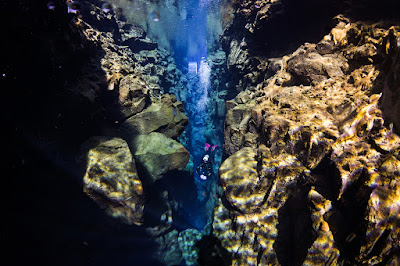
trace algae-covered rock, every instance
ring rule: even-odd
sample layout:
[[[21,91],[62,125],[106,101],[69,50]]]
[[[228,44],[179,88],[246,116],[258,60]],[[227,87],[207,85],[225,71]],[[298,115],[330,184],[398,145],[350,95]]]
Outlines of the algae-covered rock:
[[[225,141],[225,149],[228,154],[231,154],[237,151],[243,147],[244,140],[244,136],[248,130],[248,124],[252,116],[251,109],[249,106],[244,104],[238,105],[234,102],[232,100],[229,104],[227,101],[227,111],[225,121],[225,129],[224,133]]]
[[[324,216],[332,207],[332,202],[326,199],[314,189],[316,187],[312,187],[308,194],[308,198],[313,208],[312,209],[311,217],[314,231],[319,233],[313,244],[307,251],[307,255],[304,261],[303,265],[336,265],[340,253],[335,243],[332,232]]]
[[[313,81],[317,83],[326,79],[344,75],[343,74],[343,71],[347,71],[348,65],[345,59],[341,55],[337,55],[331,56],[330,54],[326,55],[320,55],[317,51],[314,45],[305,45],[305,50],[301,52],[288,61],[288,67],[287,71],[292,74],[294,80],[292,81],[296,84],[310,85]]]
[[[260,186],[261,180],[257,172],[257,150],[247,147],[237,152],[224,161],[220,168],[220,173],[222,185],[225,191],[227,198],[232,205],[245,213],[252,212],[254,208],[258,208],[264,199],[265,193],[264,187]]]
[[[181,134],[188,122],[186,115],[184,113],[184,109],[182,103],[176,100],[176,97],[167,95],[163,95],[162,100],[154,102],[147,108],[141,112],[131,117],[124,122],[123,127],[124,133],[130,138],[135,135],[142,134],[147,134],[151,132],[160,132],[166,135],[166,136],[176,138]]]
[[[155,255],[159,257],[154,258],[160,261],[165,265],[180,265],[182,261],[182,253],[178,243],[178,238],[179,234],[177,230],[176,229],[171,231],[156,238],[155,237],[155,241],[161,246],[158,251]]]
[[[202,236],[202,235],[198,230],[194,229],[188,229],[179,233],[178,242],[180,248],[182,252],[182,255],[185,260],[186,265],[198,265],[198,256],[199,248],[195,246],[196,243],[201,240]]]
[[[135,151],[134,155],[138,163],[140,163],[151,178],[151,183],[162,177],[162,175],[171,170],[183,170],[189,161],[190,155],[183,145],[172,139],[167,137],[163,134],[156,132],[137,136],[132,143],[132,146]]]
[[[243,23],[240,18],[245,20],[248,33],[244,38],[226,30],[222,39],[226,41],[225,50],[234,64],[229,65],[231,89],[239,87],[243,91],[226,103],[225,136],[225,150],[229,157],[220,167],[220,176],[225,198],[221,199],[215,209],[213,226],[215,235],[232,255],[233,265],[374,265],[398,262],[399,220],[400,139],[398,135],[398,79],[400,26],[393,22],[382,22],[371,24],[361,21],[355,22],[341,15],[335,17],[337,25],[317,43],[305,43],[292,53],[275,59],[268,59],[268,51],[252,51],[249,47],[258,43],[255,34],[263,29],[260,13],[266,3],[281,1],[261,1],[253,4],[248,1],[237,2],[237,23]],[[256,76],[265,78],[256,84],[251,80]],[[260,27],[253,26],[260,22]]]
[[[84,192],[95,201],[103,208],[105,208],[108,214],[129,224],[141,225],[142,219],[144,204],[142,184],[138,177],[136,170],[135,163],[128,146],[126,142],[120,138],[102,137],[93,137],[82,145],[83,155],[81,158],[86,165],[86,172],[83,178],[84,186]]]
[[[308,175],[308,170],[294,157],[287,154],[282,154],[278,156],[273,156],[268,148],[263,146],[258,149],[248,147],[244,148],[230,156],[221,166],[220,171],[221,181],[226,197],[232,208],[228,207],[220,201],[218,205],[214,210],[214,221],[213,226],[215,235],[221,240],[222,246],[230,252],[235,253],[234,262],[240,265],[256,265],[259,258],[262,265],[278,264],[278,255],[275,246],[280,245],[278,237],[280,220],[282,210],[291,198],[299,196],[295,189],[297,183]],[[304,216],[300,215],[294,219],[303,220],[296,230],[301,230],[308,225]],[[304,235],[304,239],[292,239],[291,241],[304,245],[309,239]],[[282,237],[287,234],[281,232]],[[264,255],[259,257],[260,252]]]

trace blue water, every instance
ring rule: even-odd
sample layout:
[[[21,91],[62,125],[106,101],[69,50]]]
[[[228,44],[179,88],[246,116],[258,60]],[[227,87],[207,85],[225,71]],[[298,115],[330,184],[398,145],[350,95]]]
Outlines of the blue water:
[[[188,80],[187,89],[187,100],[185,103],[185,111],[189,120],[189,124],[186,129],[186,134],[188,138],[188,143],[186,147],[192,156],[194,167],[192,178],[196,188],[197,200],[195,203],[183,205],[183,211],[191,226],[201,231],[205,226],[209,217],[212,215],[212,210],[206,208],[206,203],[210,195],[210,187],[212,182],[216,182],[216,176],[212,175],[206,180],[201,180],[195,170],[204,155],[204,146],[207,141],[206,136],[207,132],[207,117],[209,117],[210,103],[209,95],[210,85],[210,67],[207,61],[207,6],[204,0],[189,0],[186,2],[187,16],[180,28],[181,32],[181,37],[175,44],[174,50],[176,61],[183,65],[183,70],[188,72],[186,75]]]

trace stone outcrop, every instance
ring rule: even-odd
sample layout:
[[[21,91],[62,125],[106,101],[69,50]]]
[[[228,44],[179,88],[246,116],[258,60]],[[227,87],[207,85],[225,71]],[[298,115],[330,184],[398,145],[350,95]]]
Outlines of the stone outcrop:
[[[234,38],[230,40],[230,48],[226,47],[231,67],[230,71],[235,73],[240,65],[248,72],[245,62],[252,62],[255,74],[244,75],[230,85],[243,90],[234,99],[226,102],[227,113],[225,123],[225,151],[229,156],[220,168],[221,182],[225,194],[214,211],[214,233],[232,256],[233,264],[270,265],[362,264],[389,263],[397,260],[399,232],[398,225],[398,189],[400,166],[400,139],[397,134],[395,118],[396,107],[397,80],[393,74],[398,65],[400,27],[391,23],[381,23],[371,24],[353,21],[343,16],[336,16],[336,26],[316,44],[305,43],[292,53],[278,58],[263,58],[250,53],[245,42],[237,44]],[[257,13],[256,20],[246,30],[261,22],[262,14]],[[273,8],[274,1],[270,1],[269,8]],[[250,34],[246,41],[253,41]]]
[[[116,19],[114,15],[104,13],[95,5],[87,3],[85,7],[86,12],[82,15],[76,16],[70,25],[75,33],[80,35],[82,44],[75,49],[84,49],[91,56],[81,66],[78,74],[70,79],[67,84],[67,88],[72,92],[82,96],[92,103],[96,102],[105,97],[113,99],[118,98],[113,101],[107,100],[108,109],[112,106],[115,120],[122,121],[139,112],[154,101],[158,101],[163,93],[168,92],[172,88],[178,91],[183,89],[185,81],[181,73],[177,68],[174,60],[167,51],[158,48],[156,44],[149,39],[144,31],[125,22]]]
[[[139,164],[141,165],[148,174],[151,179],[150,182],[152,183],[159,179],[167,172],[171,170],[183,170],[186,166],[189,160],[190,156],[189,152],[178,142],[167,137],[163,134],[156,132],[149,133],[151,134],[137,135],[131,144],[134,150],[134,156]]]
[[[182,256],[185,261],[186,266],[187,265],[197,265],[198,257],[198,247],[196,247],[196,243],[201,240],[202,236],[202,235],[198,230],[194,229],[187,229],[179,233],[178,242],[179,246],[182,251]]]
[[[139,113],[127,119],[122,126],[124,132],[127,136],[127,138],[131,138],[139,134],[147,134],[153,132],[160,132],[171,138],[176,138],[181,134],[188,122],[188,120],[184,112],[183,104],[179,101],[177,101],[175,95],[163,95],[161,99],[153,102],[150,106]]]
[[[120,80],[119,87],[119,102],[122,114],[126,117],[129,117],[138,113],[142,111],[149,104],[150,100],[150,94],[149,96],[150,89],[142,78],[133,74],[131,74],[124,77]]]
[[[182,259],[182,252],[180,246],[179,248],[178,238],[179,232],[175,229],[155,239],[155,240],[160,246],[159,253],[153,255],[156,257],[157,255],[157,260],[161,261],[164,265],[178,265],[181,263]]]
[[[309,172],[295,157],[285,153],[274,156],[267,147],[262,146],[258,149],[247,147],[242,149],[228,158],[221,166],[220,170],[222,187],[224,188],[226,198],[231,206],[230,210],[220,201],[215,211],[214,232],[221,241],[223,247],[230,251],[235,250],[234,263],[252,265],[271,265],[279,263],[276,252],[277,239],[282,233],[279,227],[282,223],[282,211],[290,198],[295,194],[298,184],[305,180]],[[309,219],[303,214],[295,219],[303,219],[302,224],[298,225],[296,234],[301,234],[302,230],[307,229]],[[295,245],[309,244],[306,235],[302,239],[294,236]],[[298,215],[305,208],[299,204],[300,209],[290,215]]]
[[[168,92],[181,92],[185,82],[181,72],[177,69],[174,59],[146,36],[146,32],[121,20],[112,13],[104,13],[99,7],[85,2],[84,12],[75,16],[71,23],[71,28],[83,43],[76,48],[84,50],[87,57],[76,70],[77,74],[70,77],[65,86],[68,91],[87,104],[96,106],[103,129],[98,133],[118,137],[96,137],[85,143],[82,148],[85,155],[80,157],[79,162],[87,165],[84,177],[84,192],[111,216],[127,224],[144,225],[142,229],[151,239],[159,244],[159,249],[155,249],[154,260],[168,264],[179,264],[183,258],[178,243],[178,232],[173,227],[175,216],[173,212],[178,213],[180,206],[169,195],[166,189],[155,183],[171,171],[177,172],[185,168],[189,159],[189,153],[183,146],[171,138],[178,139],[188,122],[183,105],[173,94],[164,94]],[[149,216],[143,210],[147,208],[152,210]]]
[[[106,208],[108,214],[130,224],[143,225],[142,230],[159,245],[154,252],[154,260],[167,265],[179,264],[183,258],[178,243],[178,232],[173,228],[177,213],[181,207],[160,183],[166,183],[171,170],[177,173],[185,168],[189,160],[189,152],[176,140],[181,134],[188,122],[182,102],[177,100],[176,95],[164,93],[174,92],[182,94],[185,79],[177,68],[174,59],[146,36],[146,32],[139,28],[117,19],[113,15],[107,16],[109,20],[116,21],[117,28],[106,32],[100,30],[96,23],[88,23],[85,15],[76,17],[75,29],[79,32],[92,52],[92,58],[84,63],[77,78],[68,87],[72,92],[105,109],[107,120],[112,123],[102,133],[123,138],[124,140],[117,138],[111,140],[124,142],[125,156],[131,158],[136,180],[142,185],[140,208],[134,214],[130,200],[135,202],[135,198],[127,195],[126,187],[119,184],[129,177],[121,170],[118,174],[115,170],[122,167],[117,154],[114,155],[101,148],[92,148],[100,159],[93,159],[94,155],[79,160],[89,165],[85,177],[85,192],[101,206]],[[96,13],[104,14],[94,6],[89,6]],[[102,137],[96,139],[107,140],[112,138]],[[189,178],[184,173],[182,178]],[[144,209],[151,210],[144,213]],[[105,20],[100,15],[101,21]],[[129,149],[125,142],[129,143]],[[133,194],[135,188],[131,188]]]
[[[142,185],[137,173],[135,163],[128,146],[126,142],[120,138],[102,137],[93,137],[82,145],[82,154],[81,162],[86,163],[86,172],[83,178],[84,188],[84,192],[101,206],[110,215],[121,220],[126,223],[131,224],[141,225],[143,221],[144,195]]]

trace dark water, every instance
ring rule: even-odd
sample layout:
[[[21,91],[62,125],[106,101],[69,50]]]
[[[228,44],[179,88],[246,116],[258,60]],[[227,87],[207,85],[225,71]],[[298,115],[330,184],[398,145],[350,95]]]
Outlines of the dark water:
[[[158,265],[158,260],[154,256],[157,245],[143,228],[121,224],[104,213],[82,190],[82,177],[85,172],[76,165],[75,157],[81,143],[89,137],[103,134],[102,123],[109,123],[108,118],[92,113],[97,107],[82,105],[79,99],[63,91],[64,83],[76,75],[82,62],[90,56],[69,51],[57,42],[63,35],[73,14],[67,14],[67,8],[49,10],[49,1],[39,1],[35,3],[6,1],[0,3],[3,13],[1,27],[3,34],[1,64],[1,87],[6,91],[1,100],[1,113],[4,161],[2,161],[3,181],[2,203],[5,211],[3,215],[2,241],[7,247],[3,265]],[[181,40],[173,40],[173,53],[178,65],[188,76],[188,100],[185,106],[190,123],[187,129],[189,139],[187,148],[192,155],[195,169],[204,153],[204,143],[211,140],[205,137],[207,129],[209,80],[207,58],[207,6],[197,0],[185,2],[187,14],[180,27]],[[195,172],[189,182],[181,182],[178,175],[166,176],[169,183],[164,184],[183,205],[175,226],[179,230],[190,228],[203,229],[212,214],[212,209],[206,207],[205,202],[209,198],[210,186],[217,183],[216,173],[203,183]],[[197,73],[187,73],[188,62],[197,62]],[[64,1],[53,1],[56,6],[64,5]],[[54,52],[61,57],[54,61]],[[59,51],[52,51],[53,47],[58,47]],[[92,1],[100,6],[101,1]]]

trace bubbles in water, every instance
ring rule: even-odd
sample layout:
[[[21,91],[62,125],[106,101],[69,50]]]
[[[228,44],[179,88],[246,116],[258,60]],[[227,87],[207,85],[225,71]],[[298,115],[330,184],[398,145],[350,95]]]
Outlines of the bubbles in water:
[[[47,4],[47,8],[50,10],[54,10],[55,9],[55,5],[53,1],[49,1]]]
[[[208,103],[207,91],[205,91],[199,98],[199,100],[197,102],[197,108],[196,108],[198,112],[198,114],[204,113],[207,109]]]
[[[207,6],[211,1],[212,0],[200,0],[200,6]]]
[[[207,62],[206,61],[203,57],[200,63],[199,71],[200,81],[203,86],[207,89],[209,88],[210,84],[210,79],[211,69]]]
[[[74,0],[67,0],[67,8],[68,6],[67,12],[70,13],[76,14],[80,12],[79,11],[81,7],[80,3],[78,1]]]
[[[160,19],[160,13],[156,10],[152,10],[154,11],[151,11],[150,15],[152,20],[158,22]]]
[[[105,1],[102,5],[102,11],[106,13],[107,13],[111,12],[112,8],[112,5],[110,3],[106,2]]]

